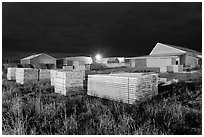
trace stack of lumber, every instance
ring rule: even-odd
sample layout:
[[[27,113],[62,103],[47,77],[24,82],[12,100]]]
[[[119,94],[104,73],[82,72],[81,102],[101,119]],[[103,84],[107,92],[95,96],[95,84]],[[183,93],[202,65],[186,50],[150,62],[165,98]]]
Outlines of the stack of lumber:
[[[120,72],[122,73],[114,73],[108,74],[112,76],[116,76],[129,77],[141,77],[141,76],[145,74],[143,73],[126,73]]]
[[[160,72],[163,73],[167,72],[167,66],[163,66],[165,67],[160,67]]]
[[[67,71],[63,70],[56,70],[55,72],[51,72],[52,75],[55,75],[54,82],[55,92],[58,93],[65,95],[66,95],[67,91],[72,91],[79,90],[83,89],[83,84],[85,77],[85,71],[84,67],[80,67],[80,68]],[[51,82],[52,84],[52,79]]]
[[[57,72],[57,70],[53,70],[55,69],[51,70],[50,71],[50,77],[51,85],[54,86],[55,86],[55,80]]]
[[[166,83],[167,82],[167,78],[159,78],[158,82],[159,84],[162,83]]]
[[[179,73],[179,72],[183,72],[183,65],[172,65],[173,67],[173,71]]]
[[[144,100],[148,98],[150,98],[158,94],[158,77],[156,78],[155,76],[151,76],[145,75],[147,76],[144,76],[138,79],[137,91],[135,97],[136,95],[136,100],[141,100],[145,99]]]
[[[26,83],[27,82],[32,82],[30,81],[34,82],[37,82],[38,80],[38,69],[24,68],[16,68],[16,82],[22,84]]]
[[[74,68],[74,66],[63,66],[63,70],[73,70]]]
[[[170,72],[177,72],[175,73],[183,72],[183,65],[170,65],[172,66],[167,66],[167,71]]]
[[[86,68],[85,65],[79,65],[79,61],[73,61],[73,65],[69,66],[63,66],[63,70],[72,71],[84,70],[84,72]]]
[[[80,66],[80,62],[78,61],[73,61],[73,67],[74,65],[77,69],[78,66]]]
[[[16,80],[16,68],[9,67],[7,70],[7,79],[10,80]]]
[[[112,100],[121,101],[125,103],[132,104],[136,101],[143,100],[151,97],[158,94],[158,75],[152,74],[147,75],[135,73],[123,73],[119,74],[114,74],[108,75],[104,74],[92,75],[88,75],[88,89],[87,94],[93,96],[110,99]]]
[[[55,92],[58,93],[65,95],[66,95],[66,72],[64,71],[56,71],[54,82],[55,82],[54,85]]]
[[[50,69],[39,69],[39,80],[49,80],[50,78]]]
[[[91,64],[85,64],[85,69],[86,71],[90,71],[91,70],[90,65]]]
[[[167,66],[167,72],[173,72],[173,66]]]
[[[72,71],[82,72],[85,73],[85,65],[81,65],[77,67],[73,70]]]

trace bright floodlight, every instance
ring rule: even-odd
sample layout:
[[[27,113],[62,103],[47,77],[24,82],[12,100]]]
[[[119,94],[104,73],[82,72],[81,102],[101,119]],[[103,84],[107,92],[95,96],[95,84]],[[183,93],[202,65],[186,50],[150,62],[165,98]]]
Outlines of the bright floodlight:
[[[99,62],[101,60],[101,56],[102,55],[98,54],[95,56],[97,61]]]

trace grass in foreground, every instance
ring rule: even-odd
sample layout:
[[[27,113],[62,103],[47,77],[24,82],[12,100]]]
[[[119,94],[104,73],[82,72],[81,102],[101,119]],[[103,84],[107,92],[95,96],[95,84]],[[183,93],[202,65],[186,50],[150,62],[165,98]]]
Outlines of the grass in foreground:
[[[114,135],[123,134],[127,135],[132,134],[140,135],[145,134],[157,135],[164,134],[172,135],[179,134],[202,134],[202,94],[201,79],[190,84],[183,82],[167,87],[160,88],[160,94],[152,99],[141,102],[138,102],[134,105],[123,104],[123,103],[92,97],[85,95],[68,96],[66,97],[53,93],[53,87],[51,87],[49,83],[45,82],[33,83],[21,85],[3,79],[2,92],[2,128],[3,134],[28,135],[33,134],[42,135],[46,134],[51,135],[57,134],[58,135],[68,134],[72,135],[75,134],[80,135],[84,134],[101,135]]]

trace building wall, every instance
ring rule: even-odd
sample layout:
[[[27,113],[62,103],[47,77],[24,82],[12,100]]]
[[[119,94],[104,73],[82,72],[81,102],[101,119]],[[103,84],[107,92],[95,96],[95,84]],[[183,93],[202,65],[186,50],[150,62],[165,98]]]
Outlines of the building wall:
[[[66,60],[78,61],[83,62],[85,63],[83,64],[92,64],[92,62],[93,62],[91,57],[77,56],[79,57],[67,57]]]
[[[125,57],[117,57],[117,59],[118,59],[120,63],[125,63]]]
[[[180,64],[187,67],[196,67],[198,64],[198,58],[191,56],[187,54],[183,54],[185,55],[181,55],[180,58]]]
[[[20,60],[20,63],[23,64],[30,64],[30,59],[26,59],[24,60]]]
[[[101,63],[107,63],[107,62],[109,58],[102,58],[101,61]]]
[[[175,60],[175,58],[148,58],[147,61],[147,67],[159,67],[160,68],[160,72],[167,72],[167,66],[173,65],[171,64],[176,62],[174,62]]]
[[[109,68],[121,67],[125,66],[125,63],[103,63]]]
[[[147,67],[147,61],[146,60],[148,59],[135,59],[135,67]]]
[[[148,58],[147,61],[147,67],[163,67],[167,66],[172,65],[172,59],[170,58]]]
[[[186,60],[185,54],[180,56],[179,57],[180,61],[180,65],[181,65],[185,66],[186,62],[185,64],[185,58]]]
[[[56,60],[46,55],[43,54],[39,56],[31,59],[30,62],[30,64],[36,65],[39,64],[54,64],[56,67]]]
[[[185,66],[196,67],[198,64],[198,58],[187,55],[185,57]]]
[[[135,67],[135,59],[131,59],[130,62],[130,67]]]
[[[179,61],[175,58],[172,58],[171,63],[172,65],[176,65],[176,63],[180,63],[176,61]]]

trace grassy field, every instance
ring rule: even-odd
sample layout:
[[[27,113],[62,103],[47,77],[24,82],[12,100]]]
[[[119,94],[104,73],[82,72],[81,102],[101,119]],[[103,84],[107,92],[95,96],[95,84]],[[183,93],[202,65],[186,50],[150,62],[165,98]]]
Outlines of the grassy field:
[[[4,77],[2,81],[2,130],[3,134],[28,135],[42,135],[46,134],[51,135],[63,135],[67,134],[74,135],[74,134],[81,135],[87,134],[98,135],[117,135],[121,134],[125,135],[134,134],[138,135],[149,134],[153,135],[154,134],[158,135],[165,134],[169,135],[192,134],[202,134],[202,80],[198,76],[197,79],[191,79],[191,82],[179,82],[179,83],[163,87],[159,86],[159,95],[151,99],[141,102],[137,102],[133,105],[130,105],[118,102],[87,96],[85,92],[80,95],[71,96],[63,96],[55,93],[53,88],[48,81],[46,81],[35,83],[28,83],[23,86],[12,81],[7,81]]]

